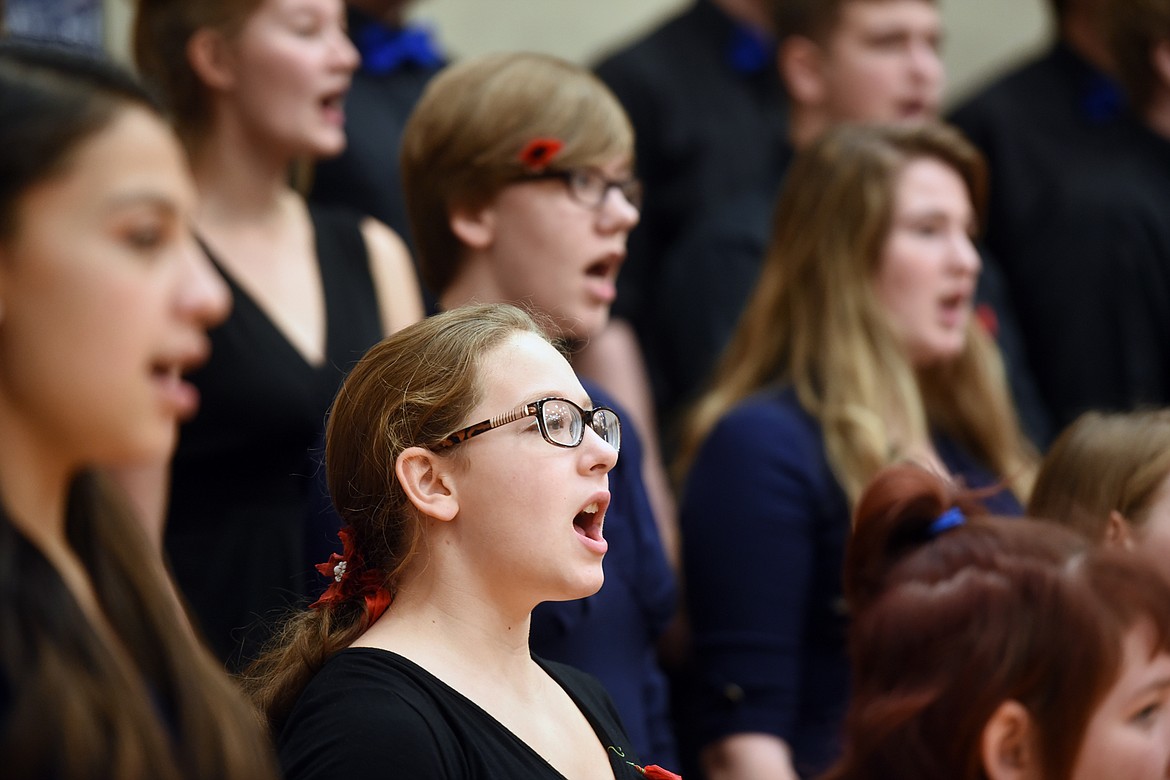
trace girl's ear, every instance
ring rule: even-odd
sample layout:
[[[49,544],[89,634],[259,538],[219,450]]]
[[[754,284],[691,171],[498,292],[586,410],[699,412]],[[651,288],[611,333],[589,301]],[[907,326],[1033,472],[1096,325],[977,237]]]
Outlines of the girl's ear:
[[[409,447],[396,458],[395,467],[396,475],[409,501],[423,514],[440,521],[450,521],[457,515],[459,508],[453,473],[447,460],[422,447]]]
[[[452,207],[449,213],[449,226],[462,244],[472,249],[481,250],[488,248],[494,243],[496,235],[496,216],[493,206],[489,205],[476,208],[462,206]]]
[[[1104,540],[1107,545],[1120,547],[1126,549],[1132,549],[1134,545],[1134,531],[1133,526],[1118,510],[1111,510],[1109,516],[1106,527]]]
[[[801,36],[789,36],[777,53],[778,68],[786,89],[794,101],[802,105],[817,106],[824,100],[826,88],[822,70],[822,53],[819,45],[812,40]]]
[[[221,32],[212,28],[204,27],[197,30],[189,39],[186,46],[186,55],[193,71],[202,82],[211,89],[222,90],[230,89],[235,83],[236,75],[227,41]]]
[[[1170,41],[1162,40],[1155,44],[1150,54],[1151,64],[1160,82],[1163,89],[1170,87]]]
[[[1034,742],[1035,736],[1031,715],[1019,702],[1010,699],[1000,704],[985,725],[981,738],[981,753],[984,770],[989,780],[1037,780],[1041,776]]]

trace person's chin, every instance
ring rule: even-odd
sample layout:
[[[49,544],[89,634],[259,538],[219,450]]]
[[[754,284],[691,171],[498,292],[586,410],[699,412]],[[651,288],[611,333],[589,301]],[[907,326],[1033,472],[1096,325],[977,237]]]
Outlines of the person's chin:
[[[561,328],[562,337],[572,342],[586,342],[598,336],[605,328],[609,321],[609,306],[581,310],[576,316],[568,318]]]

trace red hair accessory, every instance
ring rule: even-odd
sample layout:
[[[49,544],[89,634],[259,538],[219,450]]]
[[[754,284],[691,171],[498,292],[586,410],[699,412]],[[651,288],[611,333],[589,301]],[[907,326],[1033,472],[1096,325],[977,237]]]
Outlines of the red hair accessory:
[[[988,303],[980,303],[975,308],[975,316],[977,321],[983,328],[987,334],[993,338],[997,338],[999,334],[999,320],[996,312]]]
[[[644,767],[633,766],[643,775],[650,780],[682,780],[682,776],[664,769],[657,765],[650,765]]]
[[[343,544],[343,554],[332,553],[328,561],[316,565],[317,572],[334,580],[319,599],[309,606],[313,609],[344,603],[358,596],[363,596],[370,623],[376,621],[391,604],[391,595],[384,585],[385,576],[380,572],[366,569],[363,558],[354,546],[351,528],[344,527],[337,532]]]
[[[539,173],[548,167],[564,146],[563,142],[554,138],[536,138],[527,143],[518,155],[519,160],[531,173]]]

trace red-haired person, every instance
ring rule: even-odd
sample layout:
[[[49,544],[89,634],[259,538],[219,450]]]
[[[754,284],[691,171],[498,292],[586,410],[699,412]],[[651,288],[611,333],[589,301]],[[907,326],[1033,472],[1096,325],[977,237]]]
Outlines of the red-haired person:
[[[1140,780],[1168,777],[1170,765],[1170,586],[1151,560],[1119,550],[1095,547],[1079,535],[1045,522],[980,516],[975,498],[924,469],[904,464],[881,471],[859,499],[845,573],[846,600],[853,619],[849,633],[854,689],[845,728],[844,756],[823,780],[924,780],[944,777],[965,780],[1092,780],[1109,776]]]

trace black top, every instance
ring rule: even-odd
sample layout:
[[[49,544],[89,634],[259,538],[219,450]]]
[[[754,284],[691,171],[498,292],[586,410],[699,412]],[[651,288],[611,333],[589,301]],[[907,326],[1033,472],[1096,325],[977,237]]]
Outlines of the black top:
[[[341,651],[324,665],[302,693],[278,739],[279,759],[287,780],[336,780],[340,778],[396,777],[412,779],[554,780],[563,777],[544,758],[473,702],[418,665],[396,653],[370,648],[354,648]],[[617,714],[601,686],[591,677],[572,668],[533,657],[578,705],[608,753],[616,780],[642,778]]]
[[[775,64],[774,45],[726,15],[708,0],[701,0],[642,39],[599,63],[596,71],[620,99],[636,131],[637,169],[646,186],[646,201],[639,226],[630,234],[628,261],[618,280],[619,292],[614,315],[629,319],[638,330],[655,295],[655,279],[668,251],[682,231],[709,208],[759,184],[769,175],[773,155],[786,136],[786,101]]]
[[[1039,383],[1055,421],[1063,426],[1088,409],[1124,411],[1139,407],[1170,405],[1170,142],[1132,121],[1126,142],[1081,164],[1035,219],[1026,240],[1020,242],[1021,253],[1029,259],[1016,272],[1017,289],[1023,297],[1019,312]]]
[[[1062,427],[1086,409],[1127,409],[1144,404],[1170,404],[1170,266],[1166,265],[1170,252],[1170,158],[1166,144],[1128,116],[1118,86],[1060,42],[1042,56],[1009,73],[957,109],[952,118],[987,155],[991,182],[987,241],[1002,266],[1019,318],[1031,365],[1055,427]]]
[[[1019,246],[1030,235],[1033,223],[1079,168],[1117,144],[1118,119],[1124,114],[1121,95],[1115,83],[1059,41],[1045,54],[1008,73],[958,107],[950,118],[983,152],[988,162],[990,186],[986,243],[1001,263],[1014,292],[1016,273],[1030,258]]]
[[[165,541],[177,581],[213,651],[232,666],[251,658],[269,633],[267,627],[303,595],[308,574],[303,550],[311,469],[307,453],[319,436],[328,408],[346,372],[382,335],[378,304],[357,214],[314,206],[311,211],[325,301],[327,337],[324,363],[319,368],[309,364],[247,292],[216,262],[234,297],[229,320],[211,332],[211,361],[190,376],[201,395],[201,409],[193,420],[183,425],[172,469],[172,491]]]

